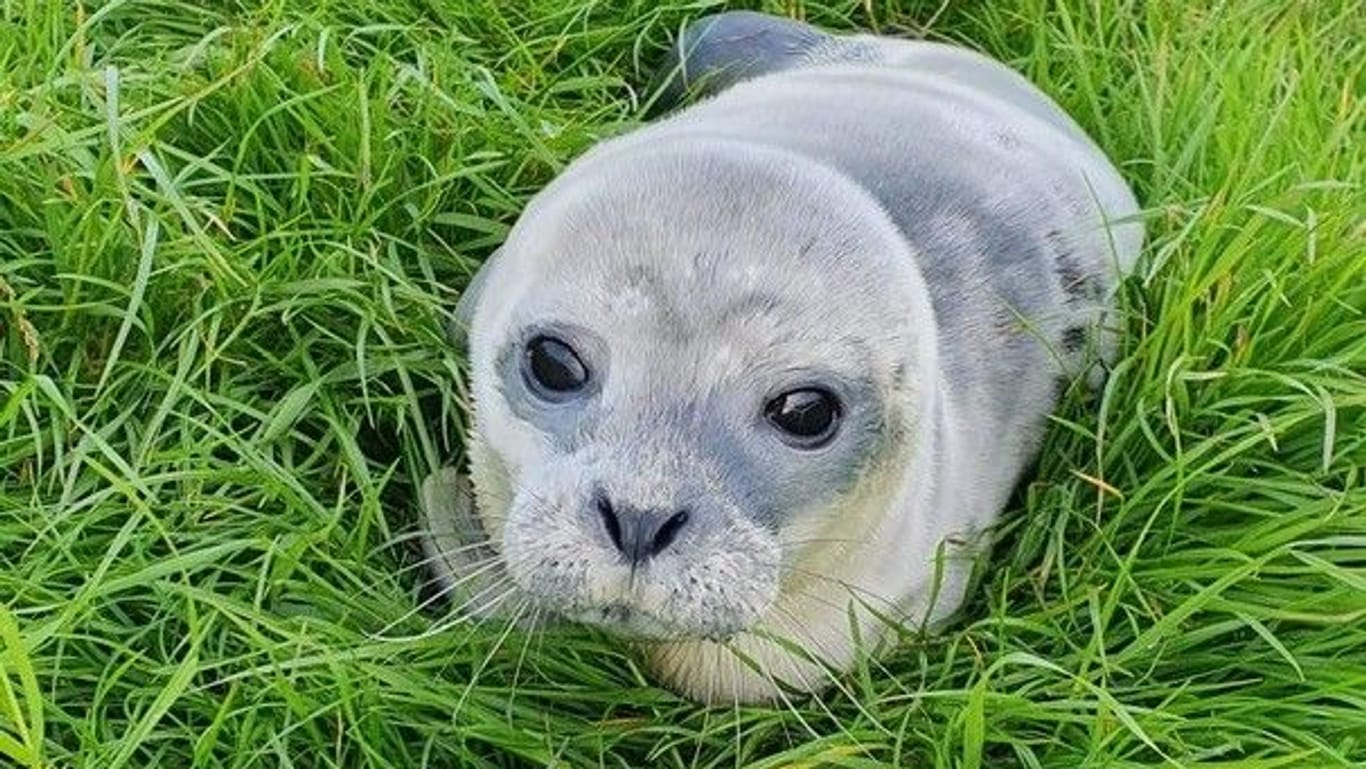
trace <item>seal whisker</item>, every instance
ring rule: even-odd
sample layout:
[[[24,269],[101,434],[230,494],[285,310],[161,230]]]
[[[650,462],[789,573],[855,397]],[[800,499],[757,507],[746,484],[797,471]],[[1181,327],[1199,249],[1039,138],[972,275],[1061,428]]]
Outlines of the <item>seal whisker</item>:
[[[484,623],[493,619],[493,615],[472,615],[465,610],[471,604],[482,599],[485,592],[496,590],[502,591],[487,599],[486,605],[495,605],[513,595],[517,592],[515,585],[505,584],[500,581],[486,587],[460,607],[450,612],[445,618],[434,623],[427,629],[418,634],[406,636],[387,636],[382,633],[373,635],[374,640],[390,642],[397,642],[418,640],[440,634],[458,625],[467,624],[472,628],[477,628]],[[472,616],[477,618],[476,622],[468,623]]]
[[[821,738],[821,733],[813,728],[787,693],[784,684],[789,687],[795,686],[808,691],[816,689],[801,672],[795,671],[799,681],[780,681],[772,671],[766,667],[761,667],[756,670],[752,667],[750,670],[758,673],[769,685],[772,691],[781,702],[783,706],[813,738]],[[840,725],[841,731],[847,733],[841,722],[821,702],[821,707],[826,710],[826,715]],[[776,643],[770,639],[765,639],[763,633],[755,633],[756,637],[781,647],[781,643]]]
[[[805,591],[799,591],[793,595],[797,597],[803,597],[823,603],[833,609],[846,614],[850,608],[847,603],[843,606],[816,596]],[[887,676],[889,680],[897,680],[895,675],[875,654],[865,654],[864,659]],[[774,607],[777,611],[785,617],[796,620],[793,614],[783,607]],[[886,613],[894,615],[898,613],[897,608],[888,603],[885,607]],[[862,708],[860,700],[850,694],[849,698],[857,707]],[[870,722],[882,726],[869,714],[864,714],[869,716]],[[881,602],[887,603],[885,598],[873,596]]]
[[[830,685],[839,690],[846,700],[854,705],[867,721],[885,734],[893,734],[892,730],[882,724],[880,720],[867,709],[856,694],[839,680],[838,676],[829,668],[829,663],[824,661],[817,665],[821,675],[828,679]],[[839,718],[825,703],[823,698],[815,698],[829,719],[838,725],[841,731],[852,738],[854,736]],[[780,608],[779,612],[792,626],[801,627],[805,621]],[[889,670],[874,660],[880,669],[890,675]],[[811,654],[811,650],[803,647],[804,651]],[[793,642],[794,638],[787,641]]]
[[[398,534],[380,542],[365,552],[366,557],[374,557],[396,546],[414,542],[422,542],[430,533],[422,530],[415,530]]]
[[[783,545],[787,547],[793,547],[805,545],[816,544],[847,545],[862,545],[867,544],[869,540],[866,538],[813,537],[808,538],[788,540],[784,540]]]
[[[450,628],[462,625],[474,630],[480,630],[487,626],[496,626],[502,628],[502,632],[506,632],[508,628],[521,626],[524,616],[531,606],[531,600],[523,596],[506,614],[494,614],[472,615],[453,614],[448,617],[443,627]],[[511,591],[504,591],[492,599],[499,601],[505,600],[511,595]]]
[[[501,650],[509,637],[518,628],[522,613],[526,610],[526,602],[520,602],[499,631],[493,645],[479,662],[472,667],[469,673],[469,679],[463,696],[453,706],[453,711],[459,711],[464,698],[471,692],[478,679]],[[471,629],[479,629],[483,622],[474,625]]]
[[[523,635],[522,646],[513,669],[512,679],[508,691],[515,693],[519,688],[519,683],[523,668],[527,661],[533,638],[542,637],[533,633],[527,633]],[[530,599],[524,598],[519,604],[513,624],[520,624],[525,618],[527,630],[536,628],[540,612],[538,608],[533,605]],[[531,617],[523,617],[529,610]]]
[[[445,585],[447,591],[458,588],[468,582],[488,573],[492,569],[504,563],[504,557],[497,553],[461,564],[462,571],[458,574],[453,574],[453,579],[439,580]],[[448,558],[450,554],[442,552],[435,555],[428,565],[436,560]]]
[[[899,614],[900,610],[893,601],[868,589],[829,575],[793,568],[787,573],[794,573],[832,585],[846,592],[861,603],[874,602],[880,605],[880,610],[886,613]],[[848,610],[847,604],[843,605],[806,590],[789,592],[793,597],[803,597],[820,602],[830,608],[843,612]]]
[[[400,577],[416,570],[431,568],[434,564],[468,553],[490,549],[486,543],[480,543],[477,545],[465,546],[432,552],[399,567],[393,572]],[[469,562],[473,565],[498,557],[497,554]]]
[[[411,609],[376,632],[371,634],[372,638],[381,638],[392,629],[405,622],[456,591],[466,583],[474,580],[498,566],[498,562],[491,561],[478,569],[447,585],[443,585],[430,596],[419,602]],[[501,577],[493,584],[497,584],[503,580],[511,578]]]

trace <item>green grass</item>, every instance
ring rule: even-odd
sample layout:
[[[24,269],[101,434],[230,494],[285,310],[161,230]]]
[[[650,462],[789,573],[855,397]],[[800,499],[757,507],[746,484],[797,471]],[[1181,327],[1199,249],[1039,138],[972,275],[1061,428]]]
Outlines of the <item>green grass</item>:
[[[768,4],[835,28],[862,27],[964,41],[1009,61],[1053,94],[1120,161],[1152,217],[1146,262],[1124,292],[1129,319],[1123,357],[1099,402],[1069,394],[1035,475],[1019,496],[975,598],[948,634],[906,640],[895,654],[844,679],[849,695],[780,709],[699,709],[651,686],[629,652],[586,633],[523,636],[485,625],[430,632],[434,617],[414,613],[413,485],[432,466],[458,458],[464,382],[440,326],[472,269],[502,238],[527,198],[579,151],[638,120],[651,64],[681,22],[715,6],[704,1],[288,0],[197,5],[178,0],[94,3],[0,0],[0,767],[876,766],[937,767],[1345,767],[1366,765],[1366,110],[1366,23],[1352,0],[1116,0]]]

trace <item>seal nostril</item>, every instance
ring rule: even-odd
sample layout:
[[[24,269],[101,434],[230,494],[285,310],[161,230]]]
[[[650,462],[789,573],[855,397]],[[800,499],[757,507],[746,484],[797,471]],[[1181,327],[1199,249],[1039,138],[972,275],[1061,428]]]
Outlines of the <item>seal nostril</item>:
[[[651,555],[657,555],[668,547],[676,538],[679,532],[688,521],[690,516],[689,511],[681,510],[662,524],[652,538],[650,551]]]
[[[595,501],[596,506],[608,535],[614,545],[619,551],[624,552],[620,522],[608,498],[603,494],[598,494]]]

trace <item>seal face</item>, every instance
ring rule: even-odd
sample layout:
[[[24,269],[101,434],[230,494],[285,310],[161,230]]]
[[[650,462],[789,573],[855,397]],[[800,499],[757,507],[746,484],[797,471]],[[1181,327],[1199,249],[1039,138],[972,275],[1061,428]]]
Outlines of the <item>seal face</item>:
[[[896,381],[897,368],[914,360],[914,340],[905,287],[864,272],[871,265],[909,261],[905,246],[873,201],[821,168],[805,169],[779,153],[759,153],[709,142],[687,142],[611,158],[612,174],[586,171],[571,176],[565,193],[547,190],[551,203],[530,210],[499,256],[499,301],[476,314],[473,350],[477,431],[484,449],[499,455],[513,493],[501,522],[502,546],[511,578],[535,601],[573,618],[641,637],[724,639],[750,626],[772,607],[783,569],[780,533],[848,493],[893,444],[890,425],[900,424],[906,383]],[[614,182],[617,172],[637,180],[627,188]]]
[[[743,12],[712,17],[685,31],[673,65],[701,50],[699,77],[743,61],[743,73],[710,99],[587,153],[536,197],[461,299],[456,337],[467,335],[475,407],[469,450],[472,501],[451,473],[438,474],[423,488],[429,551],[448,591],[476,594],[464,605],[499,613],[525,604],[645,642],[656,672],[676,689],[700,699],[749,700],[776,696],[785,685],[816,691],[894,623],[938,622],[960,604],[975,547],[962,548],[993,522],[1036,447],[1061,374],[1078,367],[1121,271],[1137,253],[1142,231],[1104,227],[1106,220],[1136,210],[1132,197],[1109,162],[1052,103],[1003,66],[956,48],[865,37],[837,38],[793,22]],[[465,555],[477,546],[492,553],[479,563]],[[472,520],[488,541],[468,543]]]

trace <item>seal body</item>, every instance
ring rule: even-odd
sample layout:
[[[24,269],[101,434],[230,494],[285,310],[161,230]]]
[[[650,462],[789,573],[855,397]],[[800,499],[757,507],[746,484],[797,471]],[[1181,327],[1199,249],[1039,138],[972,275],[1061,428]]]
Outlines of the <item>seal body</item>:
[[[1117,283],[1135,260],[1143,240],[1135,200],[1114,165],[1062,110],[1008,67],[962,48],[865,36],[834,36],[795,22],[740,11],[699,20],[682,35],[661,82],[666,101],[699,92],[701,101],[585,153],[536,197],[460,300],[456,332],[469,349],[475,411],[468,447],[473,500],[461,498],[453,471],[432,476],[425,489],[429,552],[448,590],[482,590],[481,610],[506,613],[528,605],[638,639],[660,679],[682,693],[706,701],[749,701],[822,688],[898,625],[935,626],[961,605],[974,559],[1037,447],[1063,381],[1087,374],[1113,347],[1105,325]],[[491,554],[478,562],[461,555],[477,544]],[[488,542],[469,543],[472,520]]]

